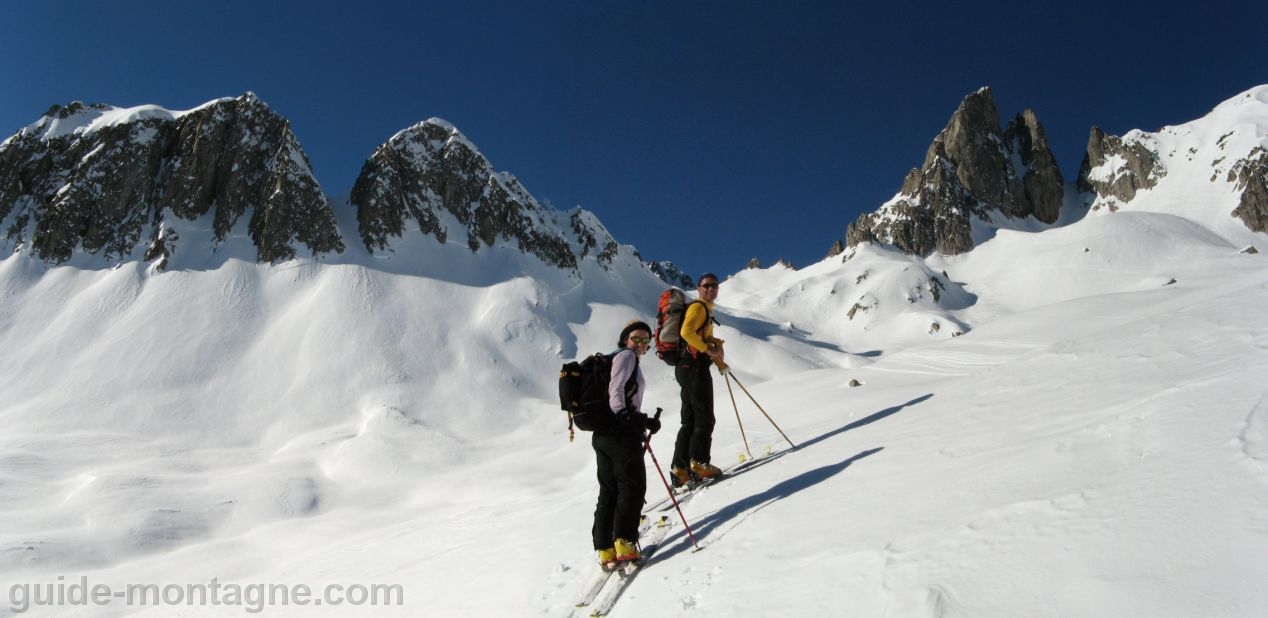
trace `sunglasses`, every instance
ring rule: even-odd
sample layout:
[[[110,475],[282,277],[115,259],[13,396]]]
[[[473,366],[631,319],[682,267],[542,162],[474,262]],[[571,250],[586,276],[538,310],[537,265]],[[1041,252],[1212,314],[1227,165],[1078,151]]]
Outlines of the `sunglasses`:
[[[707,283],[705,284],[701,284],[699,287],[703,289],[714,289],[718,288],[718,283]]]
[[[627,338],[631,342],[635,344],[643,345],[647,344],[651,341],[651,337],[631,336]]]

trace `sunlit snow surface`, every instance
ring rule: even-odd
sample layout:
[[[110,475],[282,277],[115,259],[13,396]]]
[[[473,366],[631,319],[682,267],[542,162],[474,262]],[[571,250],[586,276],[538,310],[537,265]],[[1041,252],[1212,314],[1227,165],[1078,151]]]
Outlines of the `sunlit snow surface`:
[[[705,550],[694,553],[680,528],[618,603],[617,616],[1262,616],[1268,609],[1268,353],[1268,258],[1241,249],[1268,250],[1268,237],[1226,223],[1235,200],[1223,185],[1173,164],[1165,182],[1117,212],[1095,211],[1066,226],[1037,232],[1003,230],[969,254],[920,260],[869,246],[797,271],[776,267],[739,273],[722,284],[717,315],[736,376],[800,448],[696,497],[683,508]],[[389,258],[371,258],[354,246],[342,257],[261,265],[226,256],[157,273],[136,262],[116,267],[49,267],[16,253],[0,266],[0,586],[78,580],[120,587],[127,583],[401,584],[404,607],[269,606],[268,615],[565,616],[594,568],[588,530],[597,486],[587,434],[570,444],[553,388],[560,362],[614,347],[619,328],[631,318],[652,319],[661,284],[629,258],[604,271],[591,258],[574,277],[503,246],[479,252],[421,236],[403,241]],[[645,356],[648,408],[665,407],[666,429],[651,444],[663,465],[671,456],[679,399],[670,366]],[[243,607],[127,607],[117,601],[109,606],[32,608],[36,615],[242,615]],[[725,382],[715,375],[715,462],[733,463],[744,449]],[[747,397],[735,394],[752,452],[778,452],[788,446]],[[1189,141],[1214,144],[1233,127],[1264,139],[1264,118],[1235,127],[1214,120],[1230,103],[1186,129]],[[649,463],[649,498],[664,491]],[[934,301],[929,278],[944,285]]]

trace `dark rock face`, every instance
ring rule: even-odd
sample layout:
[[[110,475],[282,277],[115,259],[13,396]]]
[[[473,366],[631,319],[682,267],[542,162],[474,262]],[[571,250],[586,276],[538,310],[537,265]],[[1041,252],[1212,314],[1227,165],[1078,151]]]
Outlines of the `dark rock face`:
[[[1235,163],[1228,173],[1228,181],[1232,182],[1241,195],[1238,207],[1231,214],[1238,218],[1251,230],[1257,232],[1268,232],[1268,150],[1261,146],[1252,150],[1248,157]]]
[[[1015,144],[1015,149],[1026,172],[1022,178],[1022,193],[1018,202],[1021,207],[1013,212],[1012,216],[1017,217],[1033,216],[1044,223],[1055,223],[1059,217],[1064,195],[1064,181],[1043,128],[1033,111],[1025,110],[1010,123],[1004,134],[1006,143]]]
[[[975,217],[986,222],[993,211],[1011,219],[1033,217],[1048,224],[1057,221],[1064,195],[1064,181],[1043,129],[1035,114],[1028,110],[1014,118],[1002,131],[991,91],[985,87],[967,97],[928,149],[922,168],[910,171],[898,195],[877,212],[863,215],[848,226],[846,236],[848,247],[863,242],[881,242],[894,245],[906,253],[925,256],[936,251],[950,256],[973,248],[971,219]]]
[[[351,201],[356,207],[361,238],[370,253],[390,251],[392,239],[403,236],[409,221],[421,232],[444,242],[453,234],[459,234],[473,253],[500,240],[513,242],[522,250],[554,266],[576,271],[579,260],[593,254],[602,266],[611,263],[619,247],[593,216],[578,209],[570,215],[566,225],[555,220],[557,212],[540,205],[511,175],[495,171],[482,154],[461,133],[444,121],[432,119],[400,132],[378,148],[366,162],[352,190]]]
[[[56,263],[69,259],[76,248],[92,253],[101,253],[108,259],[124,256],[137,246],[143,228],[149,223],[157,201],[157,189],[152,180],[162,158],[150,139],[143,139],[164,123],[150,118],[129,124],[108,126],[84,139],[71,135],[45,140],[41,127],[55,122],[72,123],[77,116],[103,114],[107,106],[74,103],[66,107],[53,106],[34,128],[23,129],[0,145],[0,221],[15,213],[14,221],[5,232],[5,240],[28,246],[43,260]]]
[[[170,218],[193,220],[211,214],[214,243],[222,243],[242,217],[250,212],[248,230],[261,262],[294,258],[299,243],[315,254],[344,251],[329,203],[312,174],[308,160],[285,119],[272,111],[252,93],[237,98],[217,101],[176,117],[160,110],[137,113],[121,121],[92,124],[113,108],[75,103],[63,108],[56,105],[38,122],[0,144],[0,221],[15,214],[2,239],[29,246],[34,254],[49,263],[61,263],[79,250],[111,260],[125,258],[146,241],[145,260],[158,260],[160,268],[180,241],[168,224]],[[60,128],[67,124],[80,126],[79,131]]]
[[[1139,190],[1151,188],[1166,174],[1153,149],[1139,139],[1129,140],[1106,134],[1097,127],[1092,127],[1085,156],[1080,169],[1077,185],[1079,191],[1110,199],[1108,203],[1110,208],[1115,208],[1119,204],[1131,201]],[[1111,162],[1115,164],[1111,170],[1107,165]]]
[[[671,285],[685,289],[692,289],[696,286],[693,278],[674,264],[668,261],[650,262],[649,269],[663,281]]]

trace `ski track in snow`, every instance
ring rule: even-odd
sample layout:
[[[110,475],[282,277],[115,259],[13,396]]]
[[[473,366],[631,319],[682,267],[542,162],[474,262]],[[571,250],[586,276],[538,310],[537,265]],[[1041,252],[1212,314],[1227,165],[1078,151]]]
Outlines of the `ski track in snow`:
[[[1237,443],[1243,456],[1250,466],[1260,474],[1262,481],[1268,484],[1268,395],[1265,395],[1248,414],[1237,437]]]
[[[971,375],[979,371],[1005,364],[1025,353],[1046,348],[1048,344],[1035,342],[975,341],[971,344],[955,345],[962,342],[954,341],[943,345],[921,347],[913,350],[904,350],[868,367],[869,371],[912,374],[942,377],[962,377]]]

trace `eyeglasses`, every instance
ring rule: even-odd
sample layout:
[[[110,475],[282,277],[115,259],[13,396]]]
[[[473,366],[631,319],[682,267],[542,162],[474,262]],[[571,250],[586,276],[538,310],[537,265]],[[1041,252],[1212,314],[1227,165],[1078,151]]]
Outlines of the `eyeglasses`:
[[[651,337],[633,336],[628,337],[628,339],[632,343],[640,345],[646,345],[651,341]]]
[[[716,283],[711,283],[701,284],[699,287],[703,289],[714,289],[718,288],[718,283],[714,282]]]

